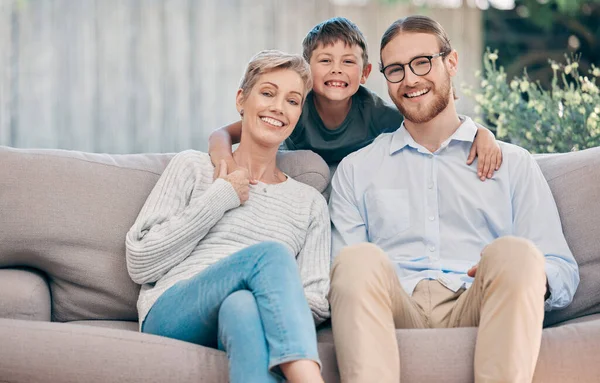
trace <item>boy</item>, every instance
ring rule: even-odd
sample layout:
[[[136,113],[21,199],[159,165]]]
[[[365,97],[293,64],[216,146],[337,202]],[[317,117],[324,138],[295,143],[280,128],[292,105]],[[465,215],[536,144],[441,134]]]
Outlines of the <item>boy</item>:
[[[345,18],[337,17],[325,21],[315,27],[308,33],[303,42],[303,56],[310,64],[313,81],[313,89],[307,96],[300,119],[291,135],[283,144],[281,149],[296,150],[311,150],[321,156],[330,167],[336,165],[347,155],[369,144],[381,133],[395,131],[400,125],[403,119],[399,111],[362,85],[366,82],[372,68],[368,60],[366,41],[362,33],[355,24]],[[501,162],[501,152],[492,133],[486,128],[479,126],[477,137],[471,149],[467,164],[472,164],[476,153],[480,158],[478,165],[478,175],[482,181],[492,176],[494,170],[498,169]],[[241,122],[235,122],[212,133],[209,139],[209,152],[217,174],[220,161],[224,159],[230,172],[238,168],[232,158],[231,145],[239,142],[241,134]]]

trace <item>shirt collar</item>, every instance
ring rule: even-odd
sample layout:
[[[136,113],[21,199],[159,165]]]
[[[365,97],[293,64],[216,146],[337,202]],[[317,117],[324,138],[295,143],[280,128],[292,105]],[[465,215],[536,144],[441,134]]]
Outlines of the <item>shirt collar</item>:
[[[478,128],[470,117],[459,115],[459,119],[463,122],[454,133],[442,144],[440,148],[447,146],[452,140],[460,141],[473,142]],[[397,129],[392,138],[390,148],[390,155],[391,155],[403,149],[407,146],[417,149],[423,148],[420,144],[416,143],[405,127],[404,122],[402,122],[401,127]]]

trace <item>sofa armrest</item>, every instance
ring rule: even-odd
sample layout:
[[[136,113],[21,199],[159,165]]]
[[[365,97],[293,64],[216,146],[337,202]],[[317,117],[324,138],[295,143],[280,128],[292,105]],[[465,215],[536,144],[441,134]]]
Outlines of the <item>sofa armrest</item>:
[[[51,300],[50,291],[46,280],[42,274],[32,269],[14,268],[7,268],[5,269],[0,269],[0,318],[32,320],[39,321],[51,321]]]

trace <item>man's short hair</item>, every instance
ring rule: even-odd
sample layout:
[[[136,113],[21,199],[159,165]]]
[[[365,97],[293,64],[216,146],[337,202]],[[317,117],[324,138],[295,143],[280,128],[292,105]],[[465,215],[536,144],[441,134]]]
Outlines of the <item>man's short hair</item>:
[[[336,17],[327,20],[317,25],[307,34],[302,43],[303,49],[303,56],[309,62],[314,51],[321,43],[323,46],[332,45],[339,41],[343,42],[348,46],[359,46],[362,50],[363,68],[367,66],[368,60],[367,44],[364,36],[360,30],[354,23],[347,19],[342,17]]]
[[[241,79],[239,88],[242,90],[242,94],[245,98],[249,94],[261,75],[281,69],[289,69],[295,71],[301,78],[303,82],[305,90],[304,95],[305,97],[312,87],[312,78],[309,65],[303,57],[297,54],[290,54],[275,50],[263,50],[252,57],[247,65],[244,75]]]
[[[381,57],[381,53],[387,44],[400,33],[422,33],[434,35],[438,39],[440,52],[449,53],[452,49],[448,35],[440,24],[436,21],[426,16],[418,15],[414,15],[399,19],[392,23],[384,33],[381,40],[380,49],[380,68],[383,64]]]

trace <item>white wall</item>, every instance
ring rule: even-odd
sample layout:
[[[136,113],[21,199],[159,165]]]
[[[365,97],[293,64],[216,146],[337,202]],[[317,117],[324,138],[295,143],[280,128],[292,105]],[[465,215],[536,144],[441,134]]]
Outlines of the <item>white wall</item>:
[[[0,0],[0,145],[57,148],[113,153],[178,151],[190,148],[205,150],[207,138],[211,131],[237,118],[234,101],[239,79],[248,59],[259,50],[271,48],[300,53],[302,39],[315,24],[334,16],[346,16],[355,22],[367,37],[370,57],[374,69],[367,85],[387,99],[386,82],[378,71],[379,39],[387,27],[397,18],[424,11],[404,4],[390,5],[374,0],[358,5],[342,6],[319,0]],[[460,72],[454,84],[475,83],[473,72],[480,68],[482,49],[481,10],[465,7],[457,9],[435,9],[426,11],[446,28],[460,56]],[[460,112],[471,114],[473,103],[463,96],[458,104]]]

